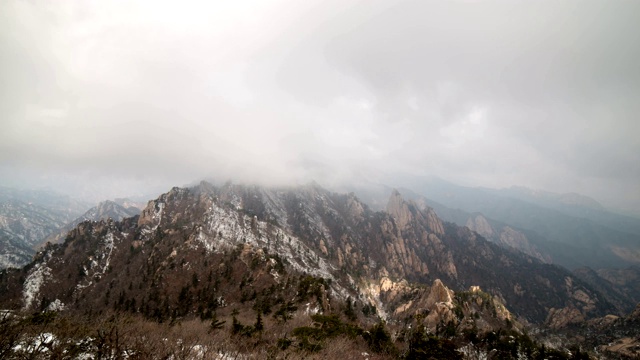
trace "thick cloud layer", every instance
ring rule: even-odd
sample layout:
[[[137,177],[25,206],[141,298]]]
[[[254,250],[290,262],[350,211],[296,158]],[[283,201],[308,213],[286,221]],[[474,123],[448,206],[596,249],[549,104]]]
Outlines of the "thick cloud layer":
[[[393,182],[407,177],[437,175],[463,184],[496,187],[520,185],[560,192],[577,191],[593,196],[612,206],[637,209],[640,202],[640,71],[639,2],[583,1],[478,2],[474,1],[240,1],[236,2],[78,1],[55,2],[7,0],[0,3],[0,169],[3,183],[63,186],[112,193],[178,185],[208,176],[274,183],[304,182],[313,179],[328,185],[367,180]]]

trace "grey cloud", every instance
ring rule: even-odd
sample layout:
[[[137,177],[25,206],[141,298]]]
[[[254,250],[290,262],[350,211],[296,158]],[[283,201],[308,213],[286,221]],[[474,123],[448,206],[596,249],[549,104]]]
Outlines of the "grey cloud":
[[[194,3],[176,5],[148,1],[96,3],[68,2],[62,5],[10,0],[0,4],[0,69],[1,81],[0,165],[5,183],[31,178],[35,184],[42,178],[100,182],[104,191],[114,181],[119,187],[174,186],[209,176],[276,183],[316,180],[327,185],[380,177],[392,182],[411,176],[437,175],[469,185],[499,186],[523,185],[555,191],[579,191],[631,209],[640,203],[637,181],[640,171],[637,113],[640,109],[640,43],[636,39],[640,29],[635,18],[640,9],[637,2],[577,1],[485,2],[461,1],[349,1]]]

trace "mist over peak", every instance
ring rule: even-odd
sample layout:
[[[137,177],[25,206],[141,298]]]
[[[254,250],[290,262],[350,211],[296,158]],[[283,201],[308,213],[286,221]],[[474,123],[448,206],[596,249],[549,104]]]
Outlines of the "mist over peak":
[[[150,1],[95,3],[76,1],[54,4],[10,0],[0,4],[0,74],[3,80],[0,85],[0,183],[7,186],[44,187],[78,192],[97,201],[118,196],[156,194],[173,186],[211,177],[272,185],[305,183],[314,180],[330,188],[368,182],[398,186],[426,176],[439,176],[462,185],[501,188],[516,185],[558,193],[580,193],[595,198],[605,206],[637,211],[640,200],[640,151],[638,114],[640,44],[633,40],[640,29],[635,17],[640,5],[632,2],[570,1],[559,3],[452,2],[410,1],[394,4],[380,1],[240,2],[232,4],[160,3]]]

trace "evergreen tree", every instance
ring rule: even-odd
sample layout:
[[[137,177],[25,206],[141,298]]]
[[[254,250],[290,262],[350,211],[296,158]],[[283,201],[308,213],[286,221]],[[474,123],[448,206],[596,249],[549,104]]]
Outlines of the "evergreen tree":
[[[257,313],[256,322],[254,326],[255,331],[260,332],[262,331],[264,327],[263,324],[261,313],[259,310]]]

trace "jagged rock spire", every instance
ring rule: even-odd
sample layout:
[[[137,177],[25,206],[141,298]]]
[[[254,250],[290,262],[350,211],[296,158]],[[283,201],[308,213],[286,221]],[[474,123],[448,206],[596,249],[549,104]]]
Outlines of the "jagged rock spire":
[[[411,212],[407,203],[396,189],[394,189],[388,201],[387,207],[387,211],[395,220],[397,225],[402,229],[412,220],[413,216]]]

